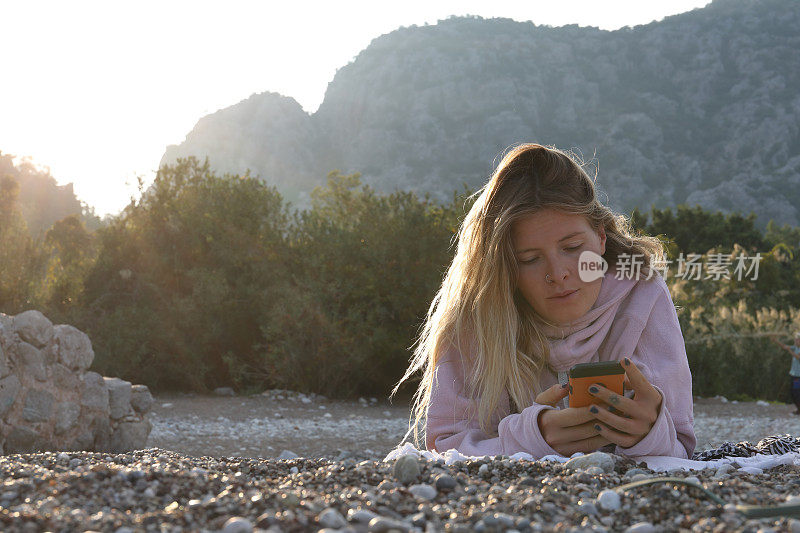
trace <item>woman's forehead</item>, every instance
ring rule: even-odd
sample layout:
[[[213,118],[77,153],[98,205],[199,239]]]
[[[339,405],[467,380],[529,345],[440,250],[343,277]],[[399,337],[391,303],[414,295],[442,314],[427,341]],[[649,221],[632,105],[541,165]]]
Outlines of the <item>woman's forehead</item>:
[[[530,245],[537,243],[547,244],[558,241],[576,232],[587,232],[592,229],[583,215],[567,213],[553,210],[544,210],[524,217],[514,223],[512,227],[512,237],[514,241]]]

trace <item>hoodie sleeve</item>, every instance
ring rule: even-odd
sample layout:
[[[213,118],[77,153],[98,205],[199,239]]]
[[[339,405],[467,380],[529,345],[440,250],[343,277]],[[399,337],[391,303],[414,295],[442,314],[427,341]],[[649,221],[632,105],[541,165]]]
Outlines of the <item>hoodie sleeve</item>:
[[[693,422],[692,378],[685,349],[685,345],[674,305],[664,280],[659,278],[658,282],[661,291],[648,317],[631,358],[647,379],[662,394],[662,403],[658,417],[650,431],[641,441],[629,448],[615,447],[615,453],[628,456],[668,456],[691,459],[696,443]]]
[[[544,440],[538,427],[538,416],[544,410],[552,407],[535,403],[518,414],[508,414],[510,410],[507,399],[490,418],[489,430],[496,428],[496,434],[490,435],[481,430],[477,417],[477,402],[466,397],[463,359],[457,349],[453,348],[444,354],[442,360],[437,364],[427,417],[426,434],[426,448],[441,453],[453,448],[465,455],[473,456],[494,455],[511,455],[518,452],[526,452],[537,458],[556,453]]]

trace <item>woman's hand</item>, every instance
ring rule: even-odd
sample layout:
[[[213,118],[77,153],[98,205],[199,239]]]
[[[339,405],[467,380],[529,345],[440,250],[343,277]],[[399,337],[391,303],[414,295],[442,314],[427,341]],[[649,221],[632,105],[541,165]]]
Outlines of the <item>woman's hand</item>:
[[[538,418],[539,431],[549,446],[562,456],[568,457],[577,452],[590,453],[611,442],[594,427],[596,423],[593,414],[589,412],[589,407],[582,408],[548,409],[541,411]],[[535,402],[540,404],[554,406],[568,394],[568,388],[557,384],[537,395]]]
[[[650,383],[636,366],[628,357],[622,363],[626,373],[626,381],[634,391],[634,398],[628,398],[619,395],[598,384],[593,385],[588,389],[591,395],[609,406],[607,409],[602,406],[595,405],[589,408],[589,413],[599,421],[595,427],[598,433],[610,441],[624,448],[630,448],[642,440],[649,432],[653,426],[659,414],[662,402],[662,395]]]

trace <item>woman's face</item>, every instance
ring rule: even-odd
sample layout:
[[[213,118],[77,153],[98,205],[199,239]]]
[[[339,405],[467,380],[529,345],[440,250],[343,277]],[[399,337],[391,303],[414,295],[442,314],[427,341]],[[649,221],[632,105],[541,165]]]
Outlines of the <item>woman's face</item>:
[[[596,233],[583,216],[550,209],[545,209],[517,221],[512,227],[512,241],[518,265],[517,287],[526,300],[541,317],[553,324],[565,325],[579,318],[589,311],[596,301],[600,291],[602,278],[589,282],[583,282],[578,275],[578,260],[581,253],[588,250],[601,256],[605,251],[606,234],[602,227]],[[549,273],[549,281],[545,280]]]

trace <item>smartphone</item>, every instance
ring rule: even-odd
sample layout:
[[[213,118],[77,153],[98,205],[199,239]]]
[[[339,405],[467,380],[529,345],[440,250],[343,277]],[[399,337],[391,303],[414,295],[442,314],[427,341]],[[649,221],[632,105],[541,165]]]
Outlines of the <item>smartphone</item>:
[[[577,364],[569,369],[569,407],[584,407],[600,401],[588,392],[588,388],[593,384],[598,383],[621,396],[623,395],[624,370],[620,363],[616,361]]]

